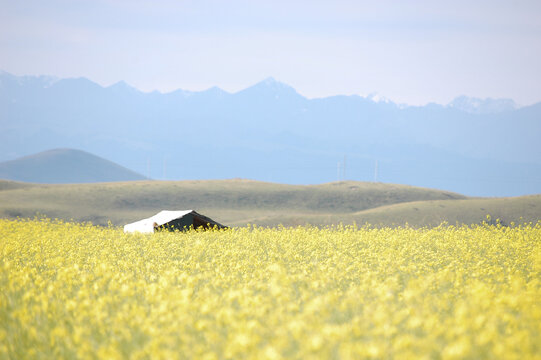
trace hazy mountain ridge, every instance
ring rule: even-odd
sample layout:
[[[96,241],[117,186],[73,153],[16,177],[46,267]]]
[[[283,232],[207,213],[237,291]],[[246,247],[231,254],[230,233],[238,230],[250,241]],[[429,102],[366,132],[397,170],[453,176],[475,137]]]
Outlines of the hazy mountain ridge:
[[[346,178],[361,180],[374,180],[446,189],[471,195],[518,195],[541,192],[541,147],[536,139],[541,132],[541,103],[512,110],[490,112],[485,109],[503,109],[485,104],[477,112],[450,105],[402,106],[389,101],[355,95],[307,99],[287,85],[270,78],[236,93],[229,93],[218,88],[197,92],[179,90],[163,94],[158,92],[143,93],[122,82],[105,88],[85,79],[62,79],[51,83],[41,78],[19,82],[12,80],[19,78],[3,73],[0,77],[0,123],[3,130],[0,136],[0,160],[7,160],[52,148],[65,147],[83,149],[155,178],[179,179],[244,177],[277,182],[302,183],[318,183],[332,181],[342,176],[337,164],[346,156]],[[378,174],[374,174],[376,159],[378,163]],[[490,185],[485,184],[489,175]],[[454,174],[455,182],[449,175]]]
[[[5,162],[0,162],[0,179],[5,179],[36,183],[49,183],[53,184],[66,183],[85,183],[138,180],[144,180],[145,177],[110,161],[93,155],[83,151],[71,149],[55,149],[40,153]]]

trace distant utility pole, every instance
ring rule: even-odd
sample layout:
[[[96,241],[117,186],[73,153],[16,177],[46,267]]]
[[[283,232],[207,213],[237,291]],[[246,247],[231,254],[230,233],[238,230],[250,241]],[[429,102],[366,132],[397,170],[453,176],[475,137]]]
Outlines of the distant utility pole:
[[[342,179],[345,180],[346,178],[346,155],[344,155],[343,168],[343,175]]]
[[[163,161],[163,180],[166,180],[166,158],[164,154]]]
[[[376,158],[375,162],[374,175],[374,182],[377,182],[378,170],[378,162]]]
[[[346,157],[344,154],[344,158],[343,162],[338,161],[337,164],[337,181],[344,181],[346,176]]]

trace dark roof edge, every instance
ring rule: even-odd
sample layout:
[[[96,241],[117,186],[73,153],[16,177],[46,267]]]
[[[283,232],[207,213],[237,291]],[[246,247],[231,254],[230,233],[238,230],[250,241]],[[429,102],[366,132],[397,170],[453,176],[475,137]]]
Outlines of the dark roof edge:
[[[195,210],[191,212],[193,215],[198,217],[203,221],[211,225],[215,225],[220,228],[228,228],[228,227],[217,222],[208,217],[205,216],[198,213]]]

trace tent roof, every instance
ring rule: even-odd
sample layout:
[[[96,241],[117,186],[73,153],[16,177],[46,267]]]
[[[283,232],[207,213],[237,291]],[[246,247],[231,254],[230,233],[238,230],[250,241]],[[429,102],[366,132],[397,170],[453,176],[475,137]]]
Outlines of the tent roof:
[[[176,211],[164,210],[151,217],[132,223],[128,224],[124,226],[124,232],[136,232],[149,233],[154,232],[154,224],[157,224],[159,226],[163,225],[171,221],[182,217],[190,213],[194,212],[194,210],[186,210]]]
[[[174,211],[168,210],[164,210],[151,217],[132,223],[128,224],[124,226],[124,232],[129,233],[134,232],[149,233],[153,233],[155,226],[161,226],[166,224],[172,221],[183,217],[189,214],[193,214],[199,218],[211,224],[215,224],[220,226],[224,226],[217,223],[211,219],[205,216],[199,214],[193,210],[180,210]]]

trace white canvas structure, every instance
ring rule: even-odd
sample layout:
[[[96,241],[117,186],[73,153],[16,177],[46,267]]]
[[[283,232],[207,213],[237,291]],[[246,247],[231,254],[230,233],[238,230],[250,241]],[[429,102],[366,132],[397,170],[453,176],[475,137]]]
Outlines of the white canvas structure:
[[[152,233],[158,230],[166,229],[167,230],[183,230],[193,226],[193,228],[207,228],[211,227],[226,228],[225,226],[218,223],[207,217],[200,214],[193,210],[180,210],[176,211],[164,210],[153,216],[124,226],[124,233],[131,233],[137,232],[144,233]]]

